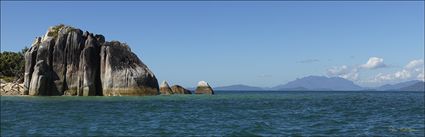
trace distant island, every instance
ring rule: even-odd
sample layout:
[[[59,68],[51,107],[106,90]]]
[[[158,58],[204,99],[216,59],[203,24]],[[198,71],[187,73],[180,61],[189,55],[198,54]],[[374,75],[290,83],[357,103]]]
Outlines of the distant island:
[[[425,81],[415,80],[393,84],[388,84],[377,87],[362,87],[356,84],[349,80],[343,78],[337,77],[313,76],[308,76],[306,77],[300,78],[289,82],[285,84],[280,85],[273,87],[259,87],[251,86],[240,84],[227,86],[217,87],[214,89],[219,90],[230,91],[228,90],[237,91],[425,91],[425,87],[424,89]]]

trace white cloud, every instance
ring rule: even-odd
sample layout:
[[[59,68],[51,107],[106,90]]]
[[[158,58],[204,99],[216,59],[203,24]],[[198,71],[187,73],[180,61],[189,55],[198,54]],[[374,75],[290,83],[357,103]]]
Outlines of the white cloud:
[[[413,80],[424,80],[424,71],[423,60],[413,60],[408,63],[408,64],[404,66],[402,70],[397,71],[393,73],[389,73],[385,74],[380,73],[374,77],[373,82],[377,82],[394,81]]]
[[[394,76],[396,80],[397,79],[406,79],[411,77],[412,76],[410,71],[403,69],[403,70],[395,72]]]
[[[374,57],[370,57],[366,64],[363,64],[359,66],[362,68],[371,69],[375,69],[385,67],[388,65],[384,64],[384,62],[383,58]]]
[[[372,82],[376,82],[383,81],[392,80],[393,78],[394,77],[390,74],[384,74],[381,73],[377,74]]]
[[[343,66],[337,67],[335,67],[335,66],[329,69],[327,69],[327,74],[330,75],[338,75],[345,74],[349,72],[348,67],[349,66],[344,65]]]
[[[351,68],[345,65],[337,67],[335,67],[335,66],[329,69],[327,69],[327,75],[331,77],[341,77],[345,79],[353,80],[357,80],[359,75],[358,72],[357,68]]]
[[[425,81],[425,78],[424,73],[420,73],[417,77],[418,81],[419,80]]]
[[[400,69],[392,72],[384,73],[379,73],[370,77],[365,77],[363,78],[358,76],[363,72],[373,69],[385,67],[387,66],[382,58],[374,57],[370,57],[366,64],[355,66],[351,67],[347,65],[337,66],[332,67],[326,70],[326,74],[331,77],[340,77],[360,83],[368,85],[379,85],[389,83],[395,83],[410,80],[425,80],[424,75],[424,59],[419,59],[410,61],[404,66]]]
[[[417,60],[413,60],[408,63],[404,68],[407,69],[416,69],[420,67],[423,67],[424,63],[424,60],[423,59],[419,59]]]
[[[342,78],[355,81],[358,80],[359,73],[357,71],[353,71],[347,74],[339,76],[342,77]]]
[[[327,69],[327,75],[333,77],[340,77],[351,80],[356,81],[358,80],[359,76],[359,69],[362,68],[369,69],[373,69],[385,67],[388,65],[384,64],[384,60],[382,58],[374,57],[370,57],[366,64],[363,64],[359,66],[353,67],[348,67],[347,65],[343,65],[338,67],[335,67],[335,66],[329,69]]]

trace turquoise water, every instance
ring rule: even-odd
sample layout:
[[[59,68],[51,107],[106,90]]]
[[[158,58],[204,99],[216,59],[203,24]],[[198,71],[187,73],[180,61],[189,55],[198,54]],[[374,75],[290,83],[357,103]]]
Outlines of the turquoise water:
[[[1,136],[27,135],[31,136],[38,135],[42,136],[53,135],[67,136],[71,135],[76,136],[110,135],[123,136],[185,136],[189,135],[208,136],[283,136],[287,135],[296,136],[424,136],[425,109],[424,104],[424,92],[231,92],[221,91],[212,96],[206,95],[183,95],[136,97],[7,97],[1,97]]]

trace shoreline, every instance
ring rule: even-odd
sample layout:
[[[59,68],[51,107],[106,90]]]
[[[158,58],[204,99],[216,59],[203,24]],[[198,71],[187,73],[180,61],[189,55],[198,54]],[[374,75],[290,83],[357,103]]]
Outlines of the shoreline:
[[[0,96],[24,96],[26,95],[23,95],[24,89],[24,84],[22,83],[16,84],[12,82],[4,82],[2,81],[0,85]]]

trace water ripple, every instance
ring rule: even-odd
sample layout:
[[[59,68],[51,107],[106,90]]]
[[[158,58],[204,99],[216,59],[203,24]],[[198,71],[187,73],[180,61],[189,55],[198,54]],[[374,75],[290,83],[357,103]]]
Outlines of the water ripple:
[[[104,136],[108,135],[121,136],[256,136],[424,136],[424,92],[245,92],[218,92],[215,96],[200,95],[153,96],[147,97],[1,97],[1,136]]]

